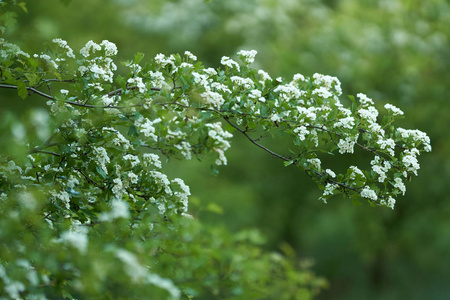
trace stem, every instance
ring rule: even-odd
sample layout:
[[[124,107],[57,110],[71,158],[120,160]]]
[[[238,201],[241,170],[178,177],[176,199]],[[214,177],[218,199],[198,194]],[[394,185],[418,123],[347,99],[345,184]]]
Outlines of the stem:
[[[283,156],[274,152],[271,150],[260,144],[254,139],[249,136],[245,130],[243,130],[234,124],[230,122],[229,118],[227,116],[223,116],[224,120],[234,128],[236,129],[244,135],[247,139],[260,148],[269,153],[273,156],[281,159],[287,161],[291,161],[291,159]]]

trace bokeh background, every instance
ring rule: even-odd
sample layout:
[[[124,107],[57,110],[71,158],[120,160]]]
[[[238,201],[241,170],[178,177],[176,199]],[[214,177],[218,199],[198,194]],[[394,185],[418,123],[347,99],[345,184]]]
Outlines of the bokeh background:
[[[218,176],[211,176],[208,163],[172,161],[166,163],[167,172],[183,179],[192,187],[191,212],[206,223],[222,224],[232,230],[258,228],[268,239],[268,248],[275,250],[285,243],[291,245],[300,257],[314,259],[314,272],[328,279],[330,286],[317,299],[448,299],[450,294],[450,125],[450,2],[445,0],[213,0],[207,3],[203,0],[121,0],[53,1],[27,1],[28,14],[20,13],[17,27],[5,38],[18,44],[27,52],[41,52],[48,42],[57,37],[67,40],[74,49],[79,49],[89,40],[99,41],[106,39],[115,42],[119,49],[119,60],[130,60],[136,52],[143,52],[148,60],[159,53],[168,54],[190,50],[207,66],[218,67],[222,56],[232,56],[241,49],[258,51],[255,67],[264,69],[274,77],[290,77],[296,73],[311,75],[317,72],[336,76],[341,80],[344,94],[366,93],[380,107],[389,102],[401,108],[407,117],[397,125],[427,132],[432,140],[433,152],[422,156],[419,176],[408,183],[406,196],[398,198],[395,210],[354,205],[345,198],[337,197],[325,204],[317,200],[321,193],[308,177],[297,169],[288,167],[247,142],[243,137],[236,136],[228,153],[228,166],[221,168]],[[19,112],[25,107],[44,106],[42,100],[32,97],[14,102],[8,100],[8,92],[2,90],[1,109]],[[348,164],[355,157],[343,155],[324,163],[331,167]],[[279,141],[264,140],[263,144],[288,151],[289,145]]]

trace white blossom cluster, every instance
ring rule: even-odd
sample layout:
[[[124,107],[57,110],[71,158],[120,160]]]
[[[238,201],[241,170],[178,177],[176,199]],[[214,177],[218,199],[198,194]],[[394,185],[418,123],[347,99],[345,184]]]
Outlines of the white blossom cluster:
[[[157,154],[149,153],[145,153],[143,156],[143,160],[144,164],[148,167],[153,166],[159,169],[160,168],[162,167],[161,163],[160,158]]]
[[[110,158],[105,148],[98,146],[100,147],[93,147],[93,152],[95,156],[95,161],[100,168],[102,169],[105,174],[108,174],[108,171],[107,166],[110,162]]]
[[[67,51],[66,52],[67,57],[75,59],[76,58],[72,49],[68,44],[67,41],[63,40],[59,38],[55,38],[57,39],[53,39],[52,42],[55,43],[61,48]]]
[[[381,160],[380,156],[376,156],[371,162],[373,172],[375,172],[378,176],[378,181],[382,183],[383,182],[385,181],[387,177],[387,173],[391,168],[390,162],[385,160]]]
[[[361,197],[366,198],[372,201],[377,201],[378,197],[378,196],[375,191],[370,188],[369,186],[365,186],[363,190],[361,192]]]
[[[238,63],[230,58],[226,56],[223,56],[221,60],[221,64],[225,66],[230,68],[234,68],[238,71],[240,71],[240,67]]]
[[[157,141],[158,137],[155,135],[156,131],[154,124],[159,124],[162,120],[158,118],[154,120],[153,121],[143,117],[136,121],[136,125],[140,128],[140,132],[146,137],[150,138],[152,140]]]
[[[208,135],[214,142],[213,150],[217,152],[219,156],[215,163],[218,165],[227,165],[227,159],[223,153],[230,147],[230,143],[226,140],[232,137],[233,135],[227,131],[223,130],[222,126],[220,122],[217,122],[212,124],[205,124],[209,128]]]
[[[246,50],[242,50],[238,52],[237,55],[240,56],[245,64],[252,64],[254,61],[257,54],[257,52],[256,50],[244,51]]]
[[[384,107],[388,110],[392,112],[394,116],[399,116],[404,114],[402,110],[401,110],[395,106],[391,104],[386,104]]]
[[[330,196],[334,194],[334,192],[338,187],[338,185],[336,184],[327,183],[325,187],[324,191],[322,195],[319,199],[320,200],[321,200],[325,203],[327,203],[327,199],[326,196]]]
[[[346,153],[354,153],[354,147],[357,142],[359,136],[358,134],[355,136],[349,136],[344,139],[341,138],[338,143],[337,145],[341,154]]]
[[[126,219],[130,217],[129,206],[129,204],[125,201],[121,199],[117,198],[111,201],[110,206],[111,207],[110,211],[103,212],[100,216],[99,220],[104,221],[112,221],[119,218],[124,218]]]
[[[87,85],[99,91],[104,91],[103,82],[113,82],[114,73],[118,68],[111,58],[117,54],[117,48],[115,44],[105,40],[100,45],[90,40],[80,51],[80,53],[85,59],[83,64],[78,69],[81,75],[85,76],[89,74],[95,79],[95,82],[90,83]]]
[[[148,283],[162,288],[168,291],[172,299],[177,299],[181,296],[181,291],[175,286],[171,280],[163,278],[156,274],[150,273],[148,267],[144,266],[140,263],[135,255],[131,252],[124,249],[119,248],[114,250],[115,255],[124,265],[125,272],[131,279],[133,283]]]
[[[338,100],[338,95],[339,97],[342,93],[341,84],[338,78],[332,76],[317,73],[313,74],[314,84],[318,86],[313,92],[313,94],[317,94],[322,97],[327,98],[333,97],[336,100]]]

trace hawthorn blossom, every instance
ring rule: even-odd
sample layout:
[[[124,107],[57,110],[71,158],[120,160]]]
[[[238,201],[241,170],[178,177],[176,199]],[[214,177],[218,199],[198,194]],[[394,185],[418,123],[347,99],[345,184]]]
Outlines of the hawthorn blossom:
[[[370,200],[375,201],[379,198],[378,197],[374,190],[370,189],[370,187],[366,186],[365,186],[361,193],[360,192],[361,197],[366,198]]]
[[[238,71],[240,71],[240,67],[238,63],[226,56],[223,56],[221,60],[221,64],[230,68],[234,68]]]
[[[248,65],[253,63],[255,59],[256,54],[257,56],[257,52],[256,50],[244,51],[246,50],[242,50],[237,53],[242,59],[243,59],[244,63]]]

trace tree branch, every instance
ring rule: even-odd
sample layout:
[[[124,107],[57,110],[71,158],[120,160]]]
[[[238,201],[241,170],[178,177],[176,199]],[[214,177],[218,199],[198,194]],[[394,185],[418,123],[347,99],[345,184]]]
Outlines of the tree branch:
[[[249,136],[245,130],[243,130],[231,122],[227,116],[223,116],[224,120],[234,128],[236,129],[240,132],[251,142],[260,148],[271,154],[273,156],[281,159],[285,161],[291,161],[291,159],[283,156],[274,152],[271,150],[260,144],[254,139]]]
[[[43,97],[53,100],[55,100],[55,98],[50,95],[44,93],[40,91],[35,88],[31,87],[26,87],[27,90],[33,93],[35,93]],[[10,85],[0,84],[0,88],[17,89],[18,89],[18,86],[12,85]]]

